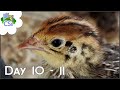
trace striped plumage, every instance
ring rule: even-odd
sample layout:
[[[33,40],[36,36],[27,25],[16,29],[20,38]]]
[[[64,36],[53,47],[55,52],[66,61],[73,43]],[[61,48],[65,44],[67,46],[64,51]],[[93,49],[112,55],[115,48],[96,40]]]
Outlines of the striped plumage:
[[[100,39],[98,30],[94,25],[83,19],[77,17],[65,16],[60,16],[53,18],[47,20],[42,23],[40,29],[30,37],[21,44],[20,43],[19,48],[26,49],[31,49],[38,53],[39,55],[43,56],[47,64],[45,65],[54,69],[54,71],[51,75],[49,72],[48,77],[49,78],[73,78],[93,78],[98,77],[96,72],[98,66],[100,67],[103,61],[104,57],[104,53],[105,53],[101,44],[101,40]],[[65,67],[65,76],[62,77],[58,75],[59,67],[60,67],[63,66]]]
[[[69,13],[71,14],[78,17],[86,18],[92,20],[93,20],[93,23],[94,21],[96,25],[99,29],[100,35],[106,44],[107,43],[119,44],[119,13],[117,12],[80,12],[76,11],[78,12],[73,12]]]

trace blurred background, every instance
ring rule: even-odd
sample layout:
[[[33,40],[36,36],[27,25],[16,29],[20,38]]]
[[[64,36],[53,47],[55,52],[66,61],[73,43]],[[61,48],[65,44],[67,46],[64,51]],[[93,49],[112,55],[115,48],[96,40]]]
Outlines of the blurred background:
[[[36,12],[32,11],[34,12],[21,12],[23,13],[21,18],[23,22],[23,23],[22,27],[17,30],[17,32],[13,35],[5,34],[7,35],[1,36],[1,55],[3,59],[7,65],[10,65],[15,68],[18,67],[27,67],[27,71],[22,76],[20,75],[15,75],[12,77],[17,78],[40,78],[40,76],[36,75],[32,75],[31,71],[31,67],[34,66],[42,65],[43,61],[43,58],[33,53],[29,50],[19,50],[16,48],[17,46],[18,45],[30,36],[31,36],[31,34],[39,29],[40,27],[41,22],[49,18],[54,17],[60,15],[70,15],[80,17],[84,17],[84,18],[98,27],[105,43],[111,43],[109,44],[119,45],[119,13],[117,12],[40,12]]]

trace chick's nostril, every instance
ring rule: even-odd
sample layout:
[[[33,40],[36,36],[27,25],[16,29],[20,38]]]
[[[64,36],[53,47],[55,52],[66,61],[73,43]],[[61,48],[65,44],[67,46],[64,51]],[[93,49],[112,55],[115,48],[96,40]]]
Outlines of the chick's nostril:
[[[19,45],[18,44],[18,49],[26,48],[30,46],[34,46],[37,42],[37,39],[36,39],[32,37],[29,38]]]

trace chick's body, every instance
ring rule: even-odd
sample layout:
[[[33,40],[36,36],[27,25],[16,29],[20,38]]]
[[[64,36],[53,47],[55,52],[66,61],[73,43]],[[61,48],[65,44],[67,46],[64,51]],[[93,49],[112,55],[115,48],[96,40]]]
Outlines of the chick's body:
[[[71,72],[73,76],[80,77],[78,76],[93,77],[95,76],[94,72],[94,68],[99,64],[100,64],[104,56],[103,57],[103,52],[99,39],[97,28],[93,25],[86,21],[79,18],[67,16],[60,16],[62,17],[57,17],[46,20],[48,21],[43,22],[40,29],[29,38],[21,44],[19,46],[20,48],[24,48],[33,49],[40,55],[44,57],[44,58],[50,66],[56,69],[57,69],[62,66],[66,68],[65,69]]]

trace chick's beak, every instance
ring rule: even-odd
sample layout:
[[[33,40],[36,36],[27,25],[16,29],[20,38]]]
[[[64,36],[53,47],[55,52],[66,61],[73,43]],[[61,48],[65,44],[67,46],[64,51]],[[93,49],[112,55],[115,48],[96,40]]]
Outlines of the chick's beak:
[[[44,48],[42,48],[43,41],[38,40],[40,41],[38,41],[35,37],[31,37],[29,38],[19,45],[18,44],[18,49],[28,49],[39,50],[44,51]]]

